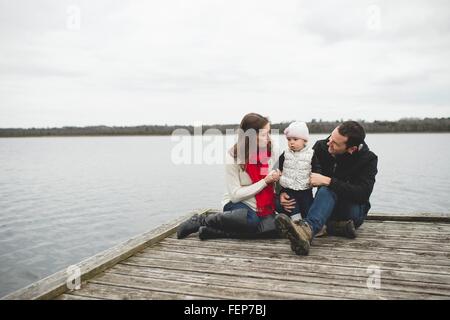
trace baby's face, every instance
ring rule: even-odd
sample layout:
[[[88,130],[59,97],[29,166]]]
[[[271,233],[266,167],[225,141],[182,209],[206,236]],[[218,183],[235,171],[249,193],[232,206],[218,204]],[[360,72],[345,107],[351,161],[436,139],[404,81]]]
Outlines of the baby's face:
[[[306,143],[306,141],[300,138],[288,137],[287,139],[288,143],[288,147],[293,151],[300,151],[305,147]]]

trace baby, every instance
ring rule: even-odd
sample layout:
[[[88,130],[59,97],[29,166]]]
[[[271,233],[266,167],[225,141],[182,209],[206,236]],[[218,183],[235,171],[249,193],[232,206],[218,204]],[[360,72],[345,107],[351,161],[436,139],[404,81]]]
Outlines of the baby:
[[[312,189],[309,182],[311,172],[314,171],[317,162],[314,156],[314,150],[307,145],[309,138],[309,131],[305,122],[293,122],[285,129],[284,133],[288,141],[288,147],[281,155],[279,159],[279,168],[282,173],[280,180],[281,189],[280,194],[283,192],[287,193],[290,199],[295,199],[296,202],[295,207],[290,213],[286,212],[278,202],[277,209],[278,213],[286,213],[291,215],[291,218],[296,219],[300,213],[302,218],[305,218],[313,201],[313,196]]]

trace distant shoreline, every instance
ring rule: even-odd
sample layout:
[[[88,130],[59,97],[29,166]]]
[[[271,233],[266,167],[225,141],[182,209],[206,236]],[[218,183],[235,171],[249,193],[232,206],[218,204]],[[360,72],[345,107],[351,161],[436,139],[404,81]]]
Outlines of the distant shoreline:
[[[11,137],[76,137],[85,136],[89,137],[106,136],[171,136],[174,130],[181,129],[188,135],[199,133],[199,129],[193,126],[177,125],[152,125],[130,126],[126,127],[120,126],[104,126],[75,127],[47,128],[0,128],[0,137],[8,138]],[[372,121],[374,122],[359,121],[365,128],[367,133],[446,133],[450,132],[450,118],[426,118],[424,119],[402,119],[398,121]],[[341,121],[319,121],[313,120],[307,123],[311,134],[329,134]],[[202,134],[209,130],[216,130],[215,134],[225,134],[227,130],[237,129],[239,124],[225,124],[223,125],[206,125],[202,126]],[[284,122],[282,123],[272,123],[272,129],[278,129],[281,134],[290,122]]]
[[[0,136],[0,139],[27,138],[81,138],[104,137],[169,137],[172,135],[166,134],[152,134],[154,135],[146,134],[111,134],[99,135],[101,134],[95,135],[82,134],[78,135],[40,135],[18,136]],[[450,134],[450,131],[439,131],[433,132],[429,131],[423,132],[368,132],[368,134],[378,134],[382,135],[389,134]],[[330,132],[316,133],[310,133],[311,135],[330,134]]]

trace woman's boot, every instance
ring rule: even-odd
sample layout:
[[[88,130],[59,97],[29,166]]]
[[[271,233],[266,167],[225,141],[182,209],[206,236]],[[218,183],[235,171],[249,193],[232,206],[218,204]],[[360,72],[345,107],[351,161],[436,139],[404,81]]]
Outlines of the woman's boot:
[[[199,229],[201,225],[202,219],[199,214],[196,214],[192,216],[192,217],[180,224],[177,230],[177,238],[180,239],[184,238],[193,233],[198,232]]]
[[[201,240],[216,239],[222,238],[241,239],[246,239],[250,237],[250,235],[239,233],[227,232],[210,227],[205,226],[201,226],[199,229],[199,239]]]
[[[184,238],[193,233],[198,232],[201,226],[207,226],[214,229],[232,233],[245,233],[249,231],[249,227],[247,221],[247,209],[242,208],[224,212],[196,214],[187,220],[180,224],[177,230],[177,238],[180,239]]]

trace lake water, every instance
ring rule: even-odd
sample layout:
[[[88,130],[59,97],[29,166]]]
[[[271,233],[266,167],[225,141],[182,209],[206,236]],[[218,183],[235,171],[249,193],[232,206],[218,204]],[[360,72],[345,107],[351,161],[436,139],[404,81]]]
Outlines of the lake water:
[[[223,164],[202,164],[202,158],[196,158],[199,150],[205,150],[206,155],[210,154],[207,146],[219,146],[218,150],[224,150],[232,145],[232,138],[215,137],[211,143],[204,141],[206,149],[198,149],[203,138],[186,138],[192,149],[191,159],[200,164],[175,164],[180,143],[169,137],[78,137],[16,138],[0,139],[0,297],[123,241],[135,235],[149,230],[180,215],[198,208],[219,208],[224,188]],[[372,212],[418,213],[423,212],[450,212],[449,182],[450,178],[450,134],[368,134],[367,141],[370,147],[379,157],[379,172],[372,198]],[[286,144],[284,138],[274,136],[274,144],[282,149]],[[326,137],[326,135],[312,135],[312,142]]]

